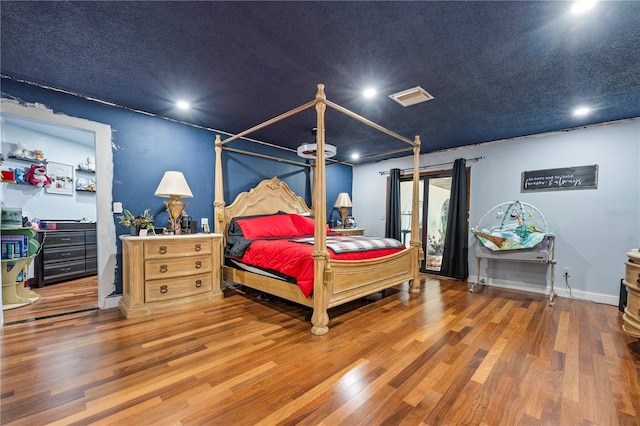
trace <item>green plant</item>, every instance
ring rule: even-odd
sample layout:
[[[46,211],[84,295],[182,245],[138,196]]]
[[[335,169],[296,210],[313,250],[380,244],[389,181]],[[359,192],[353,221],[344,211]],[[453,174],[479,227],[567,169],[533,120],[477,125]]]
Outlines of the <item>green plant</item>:
[[[154,230],[154,224],[153,226],[154,218],[150,213],[150,209],[145,209],[142,215],[133,215],[128,209],[123,209],[123,215],[119,217],[119,223],[127,227],[131,227],[142,228],[150,230]]]

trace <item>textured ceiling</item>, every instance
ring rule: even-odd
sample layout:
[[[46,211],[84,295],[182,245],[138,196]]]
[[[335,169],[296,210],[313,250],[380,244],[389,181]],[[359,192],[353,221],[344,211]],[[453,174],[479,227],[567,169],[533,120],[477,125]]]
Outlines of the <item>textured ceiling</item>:
[[[570,15],[571,2],[544,1],[454,2],[132,2],[30,2],[1,1],[1,70],[3,75],[61,89],[143,111],[233,133],[238,132],[314,99],[317,83],[325,84],[328,99],[407,137],[422,136],[422,152],[426,152],[640,116],[640,1],[600,2],[593,11],[581,16]],[[358,150],[364,155],[408,146],[366,129],[363,124],[327,112],[327,141],[338,146],[338,160],[348,160],[351,151]],[[250,136],[290,148],[313,141],[314,109]],[[420,85],[434,96],[435,100],[405,108],[388,98],[389,94]],[[576,119],[570,112],[581,103],[596,108],[591,116]],[[190,100],[195,108],[185,113],[172,105],[178,98]],[[379,96],[366,101],[360,93],[367,86],[376,86]]]

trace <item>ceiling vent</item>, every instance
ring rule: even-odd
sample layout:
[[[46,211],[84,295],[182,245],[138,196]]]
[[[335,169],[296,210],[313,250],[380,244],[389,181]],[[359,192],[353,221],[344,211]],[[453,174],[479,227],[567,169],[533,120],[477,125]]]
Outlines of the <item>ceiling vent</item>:
[[[396,93],[389,96],[392,99],[400,104],[405,107],[413,105],[434,99],[434,97],[421,87],[418,86],[413,88]]]

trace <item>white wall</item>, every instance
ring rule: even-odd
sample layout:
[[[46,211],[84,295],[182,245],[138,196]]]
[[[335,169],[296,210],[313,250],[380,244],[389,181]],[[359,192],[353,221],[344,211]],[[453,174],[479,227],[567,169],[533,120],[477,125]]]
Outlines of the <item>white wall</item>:
[[[65,195],[49,193],[44,189],[29,185],[15,185],[7,184],[4,193],[4,204],[9,207],[21,207],[23,211],[41,219],[66,220],[79,220],[84,218],[95,223],[97,217],[96,206],[96,194],[89,192],[78,192],[74,190],[72,195]],[[92,175],[80,172],[76,174],[75,169],[89,157],[95,157],[95,150],[93,146],[84,145],[68,140],[34,131],[8,123],[2,123],[2,151],[6,158],[2,168],[6,170],[10,168],[28,168],[31,164],[7,157],[20,141],[30,150],[37,149],[42,150],[48,161],[70,165],[73,169],[75,183],[77,177],[91,178],[96,179]]]
[[[494,142],[421,156],[421,166],[452,161],[458,158],[485,157],[479,161],[466,163],[471,169],[470,228],[476,225],[487,210],[505,201],[518,200],[532,204],[542,212],[556,237],[556,290],[559,296],[570,296],[562,274],[564,266],[570,270],[569,282],[574,296],[617,305],[620,285],[620,279],[624,277],[624,265],[627,250],[640,247],[640,120],[635,120],[599,125],[563,132],[546,134],[506,141]],[[386,177],[378,173],[396,167],[403,169],[412,167],[412,157],[354,167],[353,190],[353,213],[369,235],[384,235],[385,192],[379,190],[386,185]],[[529,170],[548,169],[592,164],[599,165],[598,188],[524,193],[520,192],[521,172]],[[494,284],[542,291],[549,276],[544,276],[546,269],[540,270],[538,265],[527,265],[516,262],[483,261],[480,270],[481,277],[490,277]],[[475,239],[469,235],[469,281],[476,281]]]

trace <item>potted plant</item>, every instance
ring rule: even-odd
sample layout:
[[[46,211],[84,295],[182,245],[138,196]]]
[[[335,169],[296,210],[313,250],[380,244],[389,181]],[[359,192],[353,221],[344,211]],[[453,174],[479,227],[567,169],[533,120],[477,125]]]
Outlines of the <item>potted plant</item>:
[[[126,227],[130,228],[131,235],[139,235],[142,228],[147,232],[154,229],[154,224],[153,226],[154,218],[150,213],[149,209],[144,210],[143,215],[133,215],[129,210],[125,209],[123,211],[123,215],[119,217],[119,223]]]

